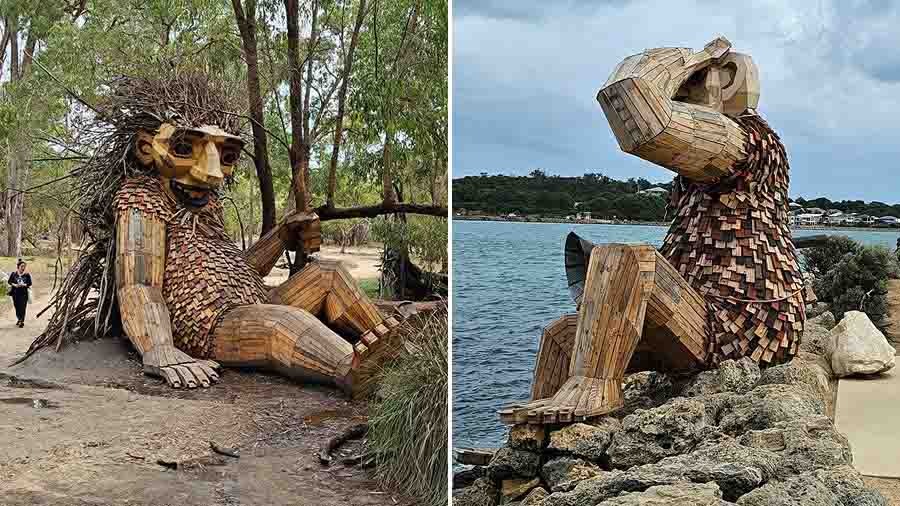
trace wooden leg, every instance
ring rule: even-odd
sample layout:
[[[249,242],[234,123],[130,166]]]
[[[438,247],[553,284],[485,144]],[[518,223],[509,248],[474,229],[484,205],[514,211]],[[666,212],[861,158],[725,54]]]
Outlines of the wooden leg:
[[[522,405],[509,406],[500,411],[501,420],[508,423],[563,423],[584,420],[603,415],[623,406],[622,381],[645,331],[649,331],[646,340],[651,349],[650,356],[658,362],[672,364],[671,368],[691,368],[703,363],[706,349],[705,302],[656,250],[647,245],[610,244],[595,247],[591,253],[566,381],[551,396]],[[533,394],[550,394],[561,375],[547,371],[536,371]],[[539,358],[538,367],[552,368],[552,350],[547,358]],[[540,355],[545,354],[543,341]]]

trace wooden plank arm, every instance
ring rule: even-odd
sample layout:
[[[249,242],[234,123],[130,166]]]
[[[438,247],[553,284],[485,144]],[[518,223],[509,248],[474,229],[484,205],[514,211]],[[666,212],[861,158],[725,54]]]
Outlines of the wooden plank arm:
[[[280,223],[270,231],[264,235],[243,253],[244,258],[251,267],[262,277],[267,277],[283,253],[285,249],[284,243],[280,237],[280,230],[285,224]]]

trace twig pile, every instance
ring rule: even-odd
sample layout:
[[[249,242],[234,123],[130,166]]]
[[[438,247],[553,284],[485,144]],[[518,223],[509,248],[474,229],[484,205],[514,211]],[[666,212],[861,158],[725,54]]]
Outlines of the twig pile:
[[[54,312],[45,331],[34,340],[26,354],[14,363],[20,363],[38,350],[55,342],[58,351],[64,342],[113,335],[121,328],[116,297],[115,266],[115,248],[116,226],[112,200],[126,178],[142,174],[152,175],[154,169],[138,162],[134,152],[135,139],[139,131],[155,132],[161,124],[166,122],[181,126],[217,125],[227,132],[239,134],[242,115],[229,112],[229,105],[234,103],[232,92],[200,73],[177,73],[170,71],[157,77],[119,77],[102,86],[106,90],[95,109],[95,113],[76,128],[73,151],[92,154],[84,163],[73,169],[75,198],[69,210],[78,215],[85,233],[80,253],[48,305],[39,315],[52,308]]]

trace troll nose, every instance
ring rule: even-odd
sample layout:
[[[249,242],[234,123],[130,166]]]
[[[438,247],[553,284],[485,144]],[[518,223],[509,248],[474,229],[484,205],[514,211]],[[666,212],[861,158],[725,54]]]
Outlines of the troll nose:
[[[196,180],[204,182],[208,186],[213,187],[221,184],[224,178],[219,157],[219,153],[215,143],[206,143],[200,156],[198,161],[191,167],[191,176]]]

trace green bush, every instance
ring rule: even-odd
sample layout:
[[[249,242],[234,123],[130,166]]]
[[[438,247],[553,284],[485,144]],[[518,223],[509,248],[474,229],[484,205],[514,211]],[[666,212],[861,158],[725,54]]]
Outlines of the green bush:
[[[377,478],[382,486],[399,490],[416,500],[416,504],[435,506],[447,504],[448,434],[448,396],[448,361],[447,312],[443,311],[420,319],[421,324],[409,325],[408,340],[399,357],[388,365],[383,372],[378,400],[372,406],[369,418],[369,442],[372,450],[378,455]]]
[[[846,311],[863,310],[876,325],[880,323],[886,313],[887,307],[887,279],[898,277],[898,265],[895,256],[884,246],[861,246],[857,244],[851,251],[846,253],[826,271],[815,279],[814,290],[819,299],[830,304],[832,312],[837,319],[841,319]]]
[[[848,237],[844,236],[832,236],[827,239],[826,244],[804,250],[802,257],[804,261],[804,266],[807,271],[818,277],[823,275],[834,267],[846,254],[859,252],[861,245]]]

